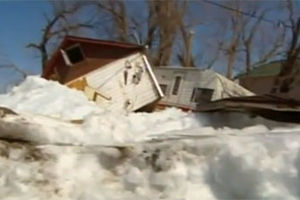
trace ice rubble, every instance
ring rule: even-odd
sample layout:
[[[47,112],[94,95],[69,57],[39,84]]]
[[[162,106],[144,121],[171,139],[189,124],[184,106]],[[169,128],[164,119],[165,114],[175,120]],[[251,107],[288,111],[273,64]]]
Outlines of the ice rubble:
[[[39,140],[42,142],[88,144],[103,144],[122,143],[135,141],[144,136],[152,134],[158,134],[173,130],[177,130],[200,127],[200,122],[188,114],[175,109],[170,109],[163,112],[150,114],[144,113],[132,113],[130,114],[119,111],[110,111],[105,108],[101,108],[97,105],[88,101],[84,94],[79,91],[71,90],[65,86],[52,81],[47,81],[38,77],[29,77],[20,86],[13,89],[11,93],[0,96],[0,106],[8,107],[21,114],[23,117],[14,117],[13,120],[6,120],[3,129],[9,126],[12,132],[20,132],[19,129],[27,133],[22,137],[28,137],[25,139]],[[82,123],[76,124],[66,123],[60,119],[67,120],[83,120]]]
[[[55,117],[66,119],[74,119],[81,118],[93,111],[101,110],[93,104],[87,101],[87,100],[83,93],[75,90],[70,90],[65,86],[53,81],[48,81],[44,79],[40,78],[36,76],[29,76],[22,84],[17,87],[14,87],[10,93],[6,94],[0,95],[0,105],[8,107],[12,109],[17,112],[31,112],[29,113],[48,115]]]
[[[153,199],[186,200],[203,199],[207,200],[226,199],[300,199],[300,155],[299,151],[300,143],[299,128],[283,128],[270,130],[263,125],[252,126],[239,129],[203,127],[201,118],[189,113],[184,113],[178,110],[174,109],[149,114],[141,113],[132,114],[116,112],[111,112],[88,101],[80,92],[69,89],[54,82],[44,80],[37,77],[29,77],[25,82],[8,94],[0,96],[0,106],[6,106],[18,112],[24,121],[29,120],[17,129],[15,134],[26,130],[27,139],[42,143],[34,145],[19,143],[0,142],[0,199],[58,199],[99,200],[103,199],[116,200],[147,200]],[[14,116],[1,122],[13,128],[16,124]],[[82,119],[82,123],[72,124],[67,120]],[[25,128],[31,120],[35,125],[29,128]],[[101,145],[117,145],[118,147],[101,146]]]

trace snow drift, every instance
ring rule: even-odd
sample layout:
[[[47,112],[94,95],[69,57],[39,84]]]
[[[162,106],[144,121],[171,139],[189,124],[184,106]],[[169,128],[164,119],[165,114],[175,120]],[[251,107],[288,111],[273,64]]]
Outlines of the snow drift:
[[[74,199],[82,200],[117,199],[167,199],[171,200],[216,199],[300,199],[300,155],[299,150],[300,144],[299,127],[286,127],[270,129],[263,125],[252,126],[240,129],[226,128],[213,128],[207,125],[203,116],[186,113],[173,109],[152,113],[128,113],[112,112],[88,101],[81,92],[69,89],[52,81],[48,81],[35,77],[29,77],[23,84],[13,89],[11,93],[0,95],[0,106],[8,108],[13,111],[0,115],[0,137],[18,139],[33,143],[13,142],[0,139],[0,199]]]

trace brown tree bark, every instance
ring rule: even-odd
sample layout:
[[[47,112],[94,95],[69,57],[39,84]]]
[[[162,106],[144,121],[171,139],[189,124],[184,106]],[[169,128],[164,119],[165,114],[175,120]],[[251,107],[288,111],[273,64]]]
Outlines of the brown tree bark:
[[[280,72],[276,78],[275,78],[273,86],[271,90],[271,93],[288,93],[290,90],[293,83],[295,79],[295,75],[297,70],[295,68],[295,64],[300,55],[300,44],[299,40],[300,34],[300,18],[295,19],[294,16],[294,11],[293,2],[289,0],[288,2],[287,0],[287,8],[289,12],[289,17],[291,37],[290,45],[289,46],[286,53],[286,58],[284,62],[282,64]]]

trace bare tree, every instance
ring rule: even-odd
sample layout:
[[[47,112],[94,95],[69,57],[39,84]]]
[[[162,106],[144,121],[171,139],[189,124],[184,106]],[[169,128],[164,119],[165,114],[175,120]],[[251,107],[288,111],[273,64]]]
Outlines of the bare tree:
[[[95,23],[101,27],[97,29],[103,34],[102,31],[111,39],[118,40],[118,41],[127,42],[132,41],[139,44],[143,44],[151,47],[152,45],[155,30],[155,26],[153,22],[153,9],[149,8],[149,15],[147,23],[148,23],[148,34],[144,37],[144,30],[145,19],[140,19],[141,17],[136,16],[132,16],[132,12],[128,12],[128,8],[126,3],[130,4],[132,2],[127,2],[123,0],[98,0],[93,2],[99,12],[99,20]]]
[[[230,79],[232,79],[233,71],[234,64],[236,56],[238,50],[239,42],[241,35],[241,30],[240,25],[238,21],[238,14],[236,14],[231,18],[232,24],[232,26],[233,34],[228,45],[224,48],[228,59],[227,66],[226,77]]]
[[[169,0],[165,1],[160,1],[156,2],[158,5],[159,9],[157,9],[157,22],[159,30],[159,39],[160,41],[158,51],[159,54],[158,57],[157,65],[160,66],[168,65],[171,57],[173,45],[175,40],[178,33],[179,28],[181,27],[184,22],[183,21],[184,12],[186,7],[186,1],[181,2],[171,1],[173,0]]]
[[[228,27],[224,29],[223,37],[218,43],[221,51],[223,52],[227,59],[226,77],[230,79],[232,79],[234,65],[237,58],[237,56],[240,50],[239,48],[241,43],[241,39],[243,31],[247,22],[244,17],[240,11],[241,3],[239,0],[233,0],[235,1],[231,1],[227,2],[228,7],[232,8],[232,9],[229,14],[229,19],[230,19]],[[224,23],[223,19],[219,22]]]
[[[252,63],[252,66],[257,66],[266,63],[271,60],[275,57],[283,53],[281,52],[285,42],[286,29],[284,28],[282,31],[278,30],[279,33],[271,43],[271,45],[266,49],[263,44],[260,44],[260,47],[264,48],[256,61]],[[261,37],[264,39],[262,40],[266,40],[266,38],[264,38],[264,35],[260,34],[260,38]],[[269,31],[266,37],[270,37]]]
[[[114,39],[121,41],[132,41],[132,37],[134,37],[137,43],[147,46],[149,50],[149,55],[151,60],[154,65],[159,66],[168,65],[172,56],[174,44],[176,42],[180,27],[183,22],[183,17],[185,13],[185,9],[187,4],[187,0],[181,1],[168,0],[162,1],[152,0],[148,0],[146,4],[148,15],[143,19],[139,16],[132,16],[127,10],[126,4],[127,2],[123,0],[107,0],[105,1],[97,1],[96,4],[100,12],[109,16],[110,22],[104,25],[106,25],[105,29],[110,31],[107,33]],[[109,30],[107,26],[112,26]]]
[[[25,78],[29,75],[28,74],[25,70],[23,70],[18,67],[13,63],[6,63],[4,64],[0,64],[0,69],[5,69],[3,68],[11,69],[16,72],[22,76],[22,79],[27,79]]]
[[[191,31],[184,30],[186,29],[181,29],[183,44],[184,44],[181,51],[177,54],[177,58],[181,65],[181,66],[186,67],[195,67],[195,62],[194,58],[192,54],[192,45],[194,33],[191,29]]]
[[[28,72],[25,70],[19,67],[12,62],[5,53],[1,51],[0,54],[0,93],[8,91],[8,90],[14,86],[19,84],[22,81],[28,76]],[[11,75],[6,74],[5,71],[9,73]],[[13,72],[13,74],[10,73],[11,72]]]
[[[109,38],[121,41],[136,41],[136,43],[144,45],[148,47],[148,54],[152,63],[156,66],[168,65],[173,58],[177,59],[182,66],[195,66],[195,62],[199,61],[198,57],[193,57],[192,46],[194,34],[191,34],[191,30],[196,26],[204,22],[211,26],[213,16],[208,20],[201,19],[205,16],[195,13],[195,10],[190,10],[191,1],[185,0],[180,1],[174,0],[167,0],[163,1],[149,0],[145,3],[147,14],[136,16],[130,9],[131,3],[123,0],[99,0],[96,3],[98,9],[101,13],[101,21],[103,18],[109,18],[109,24],[105,21],[100,26],[106,26],[106,33]],[[217,51],[205,48],[205,50],[198,49],[197,55],[203,55],[203,50],[207,54],[206,58],[209,69],[215,63],[220,61],[225,54],[227,65],[227,77],[232,78],[234,67],[238,62],[245,62],[246,70],[248,73],[252,65],[266,62],[276,56],[283,43],[284,35],[278,36],[275,42],[271,42],[264,50],[261,54],[257,53],[258,46],[256,40],[261,37],[260,29],[262,20],[266,13],[266,10],[259,10],[260,6],[248,8],[239,0],[228,1],[224,4],[229,9],[224,9],[224,6],[220,6],[227,12],[226,17],[222,16],[219,25],[222,26],[227,23],[229,24],[223,33],[220,40],[214,37],[213,41],[218,47]],[[190,23],[194,20],[196,15],[202,22]],[[206,38],[200,38],[202,43]],[[244,13],[242,6],[247,9]],[[196,35],[198,36],[199,30],[196,30]],[[201,7],[201,2],[197,4]],[[226,21],[229,17],[229,23]],[[247,15],[248,10],[250,14]]]
[[[28,72],[27,72],[24,70],[18,67],[11,61],[7,58],[7,54],[6,56],[2,51],[0,54],[0,69],[10,69],[14,71],[20,75],[21,75],[22,79],[24,79],[28,76]]]
[[[290,91],[291,86],[295,79],[295,73],[296,71],[295,66],[296,62],[299,57],[300,53],[300,17],[296,18],[295,17],[293,1],[289,0],[287,0],[288,19],[289,23],[289,29],[288,29],[291,35],[291,39],[288,47],[286,51],[286,58],[284,62],[282,63],[280,72],[279,74],[276,78],[274,82],[274,86],[271,91],[271,93],[286,93]]]
[[[260,15],[259,17],[252,26],[248,27],[246,26],[249,24],[250,18],[244,27],[242,31],[242,37],[241,35],[242,42],[243,48],[244,46],[245,57],[246,73],[248,74],[250,72],[252,64],[251,62],[252,60],[252,48],[254,37],[258,30],[256,29],[258,29],[261,22],[266,13],[266,10],[263,10]]]
[[[248,74],[250,71],[252,66],[259,65],[265,63],[269,61],[280,53],[279,51],[283,47],[285,36],[285,29],[282,30],[284,31],[279,30],[278,31],[279,27],[277,28],[276,33],[272,34],[276,36],[274,40],[272,42],[268,42],[272,44],[265,45],[268,47],[263,47],[264,49],[258,57],[257,53],[256,56],[259,58],[254,60],[253,55],[254,55],[257,48],[254,48],[255,36],[261,37],[265,40],[264,36],[261,31],[262,27],[261,26],[262,21],[269,10],[270,9],[264,9],[261,11],[259,11],[259,7],[256,7],[252,12],[252,13],[256,12],[258,16],[253,24],[250,23],[251,19],[249,17],[243,30],[241,40],[242,38],[242,46],[245,56],[245,61],[246,73]],[[265,46],[260,43],[258,43],[256,47],[263,46]],[[268,30],[267,37],[270,37],[270,30]]]
[[[177,54],[177,57],[181,65],[181,66],[188,67],[195,67],[196,65],[195,57],[193,55],[193,49],[192,43],[193,45],[195,35],[195,31],[192,29],[195,27],[203,24],[202,19],[198,20],[195,20],[196,16],[190,16],[192,15],[187,13],[187,12],[191,12],[188,8],[188,3],[189,2],[185,1],[182,4],[181,15],[178,19],[179,27],[180,38],[183,44],[181,47],[181,51]],[[198,53],[202,55],[204,54],[200,53]]]
[[[129,24],[128,19],[129,21],[126,8],[124,1],[120,0],[113,0],[115,1],[109,0],[101,0],[96,2],[96,5],[101,12],[106,12],[111,18],[110,22],[113,23],[113,29],[111,33],[109,34],[113,34],[113,33],[117,34],[117,35],[116,39],[120,41],[128,41],[129,36],[128,29]]]
[[[285,31],[281,31],[281,29],[277,27],[276,31],[272,32],[271,37],[270,35],[271,27],[275,26],[269,24],[272,20],[266,20],[265,17],[268,12],[275,11],[272,6],[259,2],[252,3],[250,2],[244,2],[240,0],[235,0],[224,3],[217,3],[208,1],[209,5],[212,5],[227,12],[219,12],[219,18],[217,18],[217,29],[220,34],[214,38],[217,50],[211,55],[214,55],[210,63],[209,68],[216,62],[220,62],[224,55],[226,64],[227,62],[226,75],[228,78],[232,78],[234,67],[238,65],[245,66],[245,71],[249,73],[252,66],[261,64],[267,62],[277,56],[284,44],[285,36]],[[265,46],[258,42],[262,38],[269,41]],[[267,39],[264,34],[267,30]],[[263,21],[266,24],[262,24]]]
[[[84,28],[89,28],[93,27],[87,22],[81,23],[78,22],[74,23],[69,22],[68,18],[73,15],[81,9],[84,4],[82,4],[79,2],[75,2],[71,4],[66,5],[63,1],[57,2],[50,2],[53,7],[53,12],[50,16],[46,14],[44,15],[46,20],[46,24],[42,31],[42,36],[39,42],[35,43],[29,43],[26,47],[36,49],[39,53],[41,57],[41,64],[42,68],[44,68],[49,56],[48,50],[50,41],[57,39],[74,31]]]

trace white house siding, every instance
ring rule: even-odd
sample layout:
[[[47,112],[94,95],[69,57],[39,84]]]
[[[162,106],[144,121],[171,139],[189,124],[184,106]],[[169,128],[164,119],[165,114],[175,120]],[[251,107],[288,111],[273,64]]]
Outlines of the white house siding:
[[[206,88],[215,90],[214,91],[211,100],[219,99],[217,98],[220,97],[220,88],[218,84],[218,81],[216,77],[216,73],[212,71],[208,70],[207,70],[196,73],[201,77],[199,80],[197,84],[197,87],[202,88]]]
[[[161,102],[176,104],[176,105],[195,106],[194,103],[190,102],[191,95],[195,84],[194,73],[192,73],[186,70],[179,69],[173,68],[172,70],[164,68],[154,68],[154,71],[158,80],[159,84],[163,84],[167,85],[167,90],[165,96],[162,100]],[[177,76],[181,76],[182,78],[180,86],[177,95],[173,95],[172,93],[175,82],[175,77]]]
[[[173,72],[172,72],[168,70],[162,70],[159,68],[154,68],[154,72],[156,75],[158,81],[160,85],[167,85],[167,88],[163,98],[162,101],[168,101],[172,92],[173,86],[173,81],[174,77],[173,76]]]
[[[124,109],[124,108],[128,111],[133,111],[138,109],[160,98],[160,97],[147,68],[144,63],[142,54],[138,53],[124,58],[109,64],[98,69],[90,73],[86,77],[89,86],[95,88],[99,93],[111,98],[111,100],[108,100],[100,96],[97,97],[96,102],[103,104],[105,104],[113,109]],[[134,75],[137,77],[140,73],[140,80],[137,84],[133,83]],[[130,69],[125,67],[129,62],[131,67]],[[125,73],[127,73],[127,80],[125,85]]]
[[[193,91],[194,83],[195,82],[191,81],[190,76],[192,74],[188,73],[187,72],[186,78],[183,84],[182,83],[182,88],[180,96],[178,103],[180,104],[184,104],[192,106],[190,101],[192,92]]]
[[[191,102],[191,98],[194,88],[205,88],[214,90],[211,100],[215,100],[232,96],[243,96],[252,95],[252,93],[237,84],[214,72],[210,70],[203,70],[195,68],[177,68],[158,67],[153,69],[158,80],[159,84],[163,84],[168,85],[168,88],[164,98],[161,101],[161,103],[166,104],[181,106],[186,108],[195,109],[197,103]],[[171,94],[174,84],[175,76],[181,74],[182,74],[184,78],[181,83],[179,90],[178,95],[175,96]]]
[[[186,77],[186,73],[178,73],[178,71],[174,71],[172,76],[173,78],[172,82],[171,83],[170,89],[171,89],[169,94],[168,95],[168,100],[173,101],[171,102],[176,102],[176,103],[180,102],[180,99],[184,90],[184,88]],[[175,95],[173,95],[173,92],[175,84],[175,79],[177,76],[180,77],[180,80],[177,94]]]

